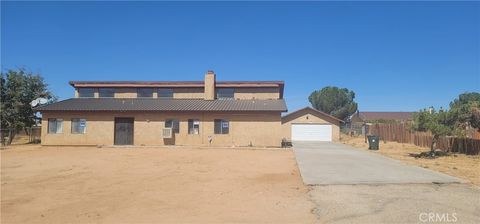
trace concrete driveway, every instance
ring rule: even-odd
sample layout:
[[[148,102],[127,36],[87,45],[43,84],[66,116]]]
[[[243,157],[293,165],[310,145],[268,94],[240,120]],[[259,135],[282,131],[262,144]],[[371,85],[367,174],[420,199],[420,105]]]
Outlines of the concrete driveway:
[[[480,223],[480,188],[465,183],[462,180],[446,175],[425,169],[407,165],[398,161],[369,152],[357,149],[341,144],[317,142],[294,142],[294,150],[304,183],[311,186],[309,194],[310,198],[315,205],[314,213],[318,223],[434,223]]]
[[[294,150],[296,158],[304,183],[308,185],[354,184],[387,184],[410,183],[462,183],[463,181],[457,178],[415,166],[411,166],[389,158],[366,151],[359,150],[343,144],[326,142],[294,142]]]

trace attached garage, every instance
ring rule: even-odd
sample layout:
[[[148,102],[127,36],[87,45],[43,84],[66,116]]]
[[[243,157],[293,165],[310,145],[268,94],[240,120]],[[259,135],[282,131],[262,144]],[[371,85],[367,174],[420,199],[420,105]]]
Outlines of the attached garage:
[[[282,117],[282,133],[284,138],[291,141],[338,141],[340,134],[340,125],[343,121],[321,111],[308,107],[293,112]]]

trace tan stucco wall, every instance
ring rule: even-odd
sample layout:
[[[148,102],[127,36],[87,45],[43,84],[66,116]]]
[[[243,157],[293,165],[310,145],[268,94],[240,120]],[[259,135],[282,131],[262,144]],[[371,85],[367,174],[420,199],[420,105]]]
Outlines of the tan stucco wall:
[[[282,122],[282,136],[286,138],[287,140],[291,140],[291,125],[294,124],[308,123],[313,124],[332,124],[332,140],[335,141],[339,141],[340,139],[340,131],[339,122],[331,121],[327,121],[327,118],[322,118],[311,113],[307,112],[304,112],[297,115],[299,117],[296,117],[292,119],[284,119]]]
[[[204,94],[205,100],[214,100],[216,96],[216,89],[215,91],[216,83],[215,85],[216,80],[216,76],[213,72],[209,72],[205,75],[204,84]]]
[[[213,136],[212,146],[246,146],[250,145],[257,146],[280,146],[282,135],[281,117],[279,112],[274,112],[214,113],[189,113],[185,112],[177,113],[122,113],[94,112],[76,113],[70,112],[58,113],[44,112],[42,123],[42,145],[113,145],[114,141],[114,117],[134,117],[134,145],[157,145],[172,144],[169,139],[166,143],[160,135],[166,119],[173,118],[180,120],[180,133],[175,135],[175,145],[208,145],[208,136]],[[71,134],[71,118],[83,118],[87,119],[86,134]],[[214,135],[214,119],[225,119],[230,121],[230,127],[229,134],[225,135]],[[48,118],[62,118],[64,121],[63,133],[59,134],[48,134]],[[188,119],[200,119],[200,135],[188,135]]]
[[[234,98],[237,99],[279,99],[279,88],[237,88],[235,89]]]
[[[203,88],[172,88],[174,92],[173,94],[174,98],[183,99],[203,99],[204,95],[204,91]],[[135,88],[116,88],[115,93],[115,98],[136,98],[137,96],[137,89]],[[157,98],[157,94],[158,94],[157,88],[153,88],[153,98]]]
[[[204,89],[202,88],[175,88],[173,89],[174,93],[174,98],[183,99],[203,99],[204,97]]]
[[[280,99],[279,88],[235,88],[234,99]],[[172,88],[174,92],[174,98],[179,99],[204,99],[204,88]],[[115,98],[137,98],[137,88],[115,88]],[[153,88],[153,98],[157,98],[157,88]],[[97,98],[98,96],[98,88],[95,88],[95,93],[94,97]],[[75,97],[78,97],[78,92],[75,88]]]

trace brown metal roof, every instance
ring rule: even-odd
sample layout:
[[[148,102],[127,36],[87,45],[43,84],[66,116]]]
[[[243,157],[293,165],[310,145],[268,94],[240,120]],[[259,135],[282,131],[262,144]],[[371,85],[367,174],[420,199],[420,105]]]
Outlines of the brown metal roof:
[[[286,112],[287,108],[284,99],[272,100],[217,100],[189,99],[169,99],[147,98],[72,98],[36,108],[34,109],[37,111],[271,111]]]
[[[359,112],[359,117],[365,121],[385,120],[395,120],[399,121],[404,120],[412,120],[413,118],[413,112]]]

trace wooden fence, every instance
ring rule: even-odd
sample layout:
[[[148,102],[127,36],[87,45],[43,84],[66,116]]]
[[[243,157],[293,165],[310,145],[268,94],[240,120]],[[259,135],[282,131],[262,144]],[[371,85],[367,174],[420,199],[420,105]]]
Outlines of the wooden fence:
[[[480,131],[475,131],[471,132],[471,138],[476,139],[480,139]]]
[[[369,134],[374,135],[378,135],[381,140],[388,141],[395,141],[400,143],[404,143],[413,144],[422,147],[430,147],[432,142],[433,137],[431,133],[427,132],[420,132],[412,131],[409,124],[374,124],[369,126]],[[455,152],[467,154],[472,155],[478,155],[480,151],[480,139],[464,138],[445,137],[441,137],[437,143],[437,148],[449,152]]]
[[[40,143],[41,139],[41,127],[31,127],[29,128],[24,129],[20,130],[17,130],[15,134],[15,138],[20,139],[22,143]],[[0,129],[0,142],[2,146],[3,146],[7,143],[9,135],[15,130],[11,129]]]
[[[28,132],[29,139],[29,143],[40,143],[41,139],[41,127],[32,127],[30,128],[29,129],[29,134]]]

